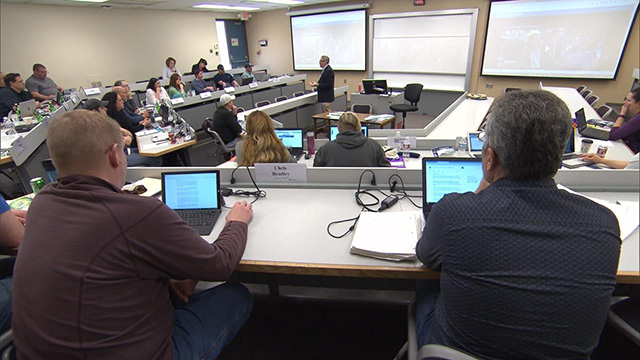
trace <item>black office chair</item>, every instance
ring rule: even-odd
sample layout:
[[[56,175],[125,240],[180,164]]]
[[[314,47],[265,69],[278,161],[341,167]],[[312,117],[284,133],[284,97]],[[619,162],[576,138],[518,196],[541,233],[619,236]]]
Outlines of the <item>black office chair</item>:
[[[295,92],[294,91],[293,96],[296,97],[304,96],[306,94],[302,91],[297,91],[299,92]]]
[[[612,305],[609,312],[608,321],[611,325],[632,341],[638,346],[640,346],[640,312],[637,310],[640,309],[640,299],[636,298],[626,298],[625,300],[619,301]]]
[[[288,100],[288,97],[283,95],[284,96],[279,96],[275,98],[275,102],[277,102],[275,103],[283,101]]]
[[[269,105],[272,103],[268,100],[265,100],[257,102],[254,104],[256,108],[258,107],[267,106],[265,105]]]
[[[587,89],[588,88],[584,85],[580,85],[580,86],[576,88],[576,90],[578,93],[582,93],[583,91]]]
[[[206,132],[213,140],[216,145],[216,150],[214,153],[214,158],[217,160],[221,154],[224,160],[224,161],[228,161],[234,155],[235,149],[227,147],[221,137],[217,132],[213,130],[213,120],[207,116],[202,125],[202,130]],[[222,153],[219,151],[222,150]]]
[[[593,91],[586,89],[582,92],[581,93],[582,97],[586,99],[589,96],[593,93]]]
[[[410,104],[395,104],[390,106],[390,110],[394,112],[401,112],[403,116],[402,127],[404,130],[406,122],[406,112],[414,112],[418,110],[417,103],[419,102],[423,86],[422,84],[412,83],[414,84],[407,84],[404,89],[404,99],[410,102]]]
[[[372,112],[372,105],[368,104],[352,104],[351,109],[352,112],[356,113],[371,114]]]
[[[596,95],[592,93],[592,94],[588,96],[588,97],[584,99],[593,107],[596,102],[599,101],[599,97]]]
[[[243,107],[237,107],[237,113],[244,112],[245,110],[245,108]]]
[[[596,109],[596,111],[600,116],[603,120],[607,120],[606,119],[613,111],[613,110],[610,106],[606,105],[602,105]]]

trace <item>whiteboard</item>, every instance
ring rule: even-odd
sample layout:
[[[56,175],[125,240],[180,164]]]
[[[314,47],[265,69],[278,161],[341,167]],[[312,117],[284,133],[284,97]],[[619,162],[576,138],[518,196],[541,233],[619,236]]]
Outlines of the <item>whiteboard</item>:
[[[369,67],[372,78],[386,79],[389,85],[395,87],[404,87],[407,83],[414,82],[422,83],[425,89],[450,90],[467,90],[469,85],[473,51],[477,21],[477,9],[463,9],[459,10],[435,11],[416,13],[383,14],[370,16],[370,48]]]

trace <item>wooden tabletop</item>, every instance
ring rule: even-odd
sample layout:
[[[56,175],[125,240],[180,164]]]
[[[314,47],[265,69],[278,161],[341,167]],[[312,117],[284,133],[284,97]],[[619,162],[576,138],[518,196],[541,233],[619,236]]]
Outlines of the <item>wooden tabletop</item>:
[[[373,114],[354,113],[358,118],[361,123],[378,125],[383,126],[395,121],[395,117],[390,118],[386,119],[381,122],[376,122],[364,120]],[[327,120],[338,121],[338,118],[329,118],[329,114],[333,112],[326,112],[319,114],[313,115],[312,118],[319,120]]]
[[[5,165],[3,164],[9,163],[13,161],[13,158],[10,156],[6,156],[4,157],[0,157],[0,165]]]
[[[147,150],[142,150],[141,144],[140,137],[137,136],[139,146],[138,149],[139,154],[144,156],[151,157],[158,157],[174,151],[182,149],[196,144],[197,140],[195,137],[192,140],[184,142],[178,142],[174,144],[167,143],[167,145]]]

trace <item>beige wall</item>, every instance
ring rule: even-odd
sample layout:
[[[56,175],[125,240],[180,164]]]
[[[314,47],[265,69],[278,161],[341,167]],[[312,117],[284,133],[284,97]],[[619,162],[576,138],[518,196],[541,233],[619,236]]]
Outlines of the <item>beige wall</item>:
[[[640,68],[640,22],[637,17],[628,41],[616,80],[563,80],[528,78],[490,77],[480,76],[480,72],[489,4],[489,0],[428,0],[425,6],[413,6],[411,1],[372,0],[369,14],[375,14],[467,8],[478,8],[479,11],[470,87],[470,91],[484,93],[490,96],[497,96],[502,93],[505,87],[537,88],[541,79],[546,86],[559,86],[576,87],[583,84],[594,90],[601,98],[600,103],[609,102],[620,102],[630,88],[632,81],[631,75],[634,68]],[[257,13],[247,24],[250,59],[255,64],[270,65],[273,73],[287,73],[293,71],[291,36],[289,19],[282,10]],[[361,79],[368,77],[368,72],[338,71],[336,75],[336,87],[347,83],[352,91],[356,91]],[[262,48],[262,55],[255,54],[259,48],[258,43],[260,39],[269,39],[269,47]],[[312,81],[319,77],[319,71],[305,72]],[[363,1],[349,1],[337,5],[363,3]],[[493,83],[493,89],[486,88],[487,83]]]
[[[183,72],[189,72],[193,64],[202,56],[215,67],[220,60],[215,54],[214,46],[217,42],[215,23],[216,18],[235,18],[236,14],[223,14],[195,12],[104,9],[87,7],[29,5],[0,3],[0,70],[4,72],[19,72],[25,79],[31,75],[33,63],[41,63],[46,66],[52,79],[65,88],[89,85],[92,76],[101,80],[106,85],[111,85],[115,80],[125,79],[131,82],[161,75],[165,60],[169,56],[176,58],[178,68]],[[209,49],[214,49],[214,54],[209,53]]]

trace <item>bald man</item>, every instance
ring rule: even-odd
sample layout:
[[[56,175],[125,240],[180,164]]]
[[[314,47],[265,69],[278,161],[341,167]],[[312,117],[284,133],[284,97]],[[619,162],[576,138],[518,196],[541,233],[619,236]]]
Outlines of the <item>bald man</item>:
[[[213,245],[203,239],[172,210],[156,199],[125,194],[120,190],[126,179],[126,162],[122,137],[117,123],[104,115],[86,110],[75,110],[51,121],[47,131],[47,144],[59,175],[58,182],[45,186],[31,204],[28,219],[36,219],[26,229],[14,270],[13,335],[19,358],[110,359],[187,359],[214,358],[233,337],[249,316],[252,306],[251,296],[242,284],[225,283],[194,295],[194,287],[198,280],[225,282],[241,259],[247,241],[247,223],[252,215],[251,205],[243,202],[235,204],[226,217],[226,225]]]

